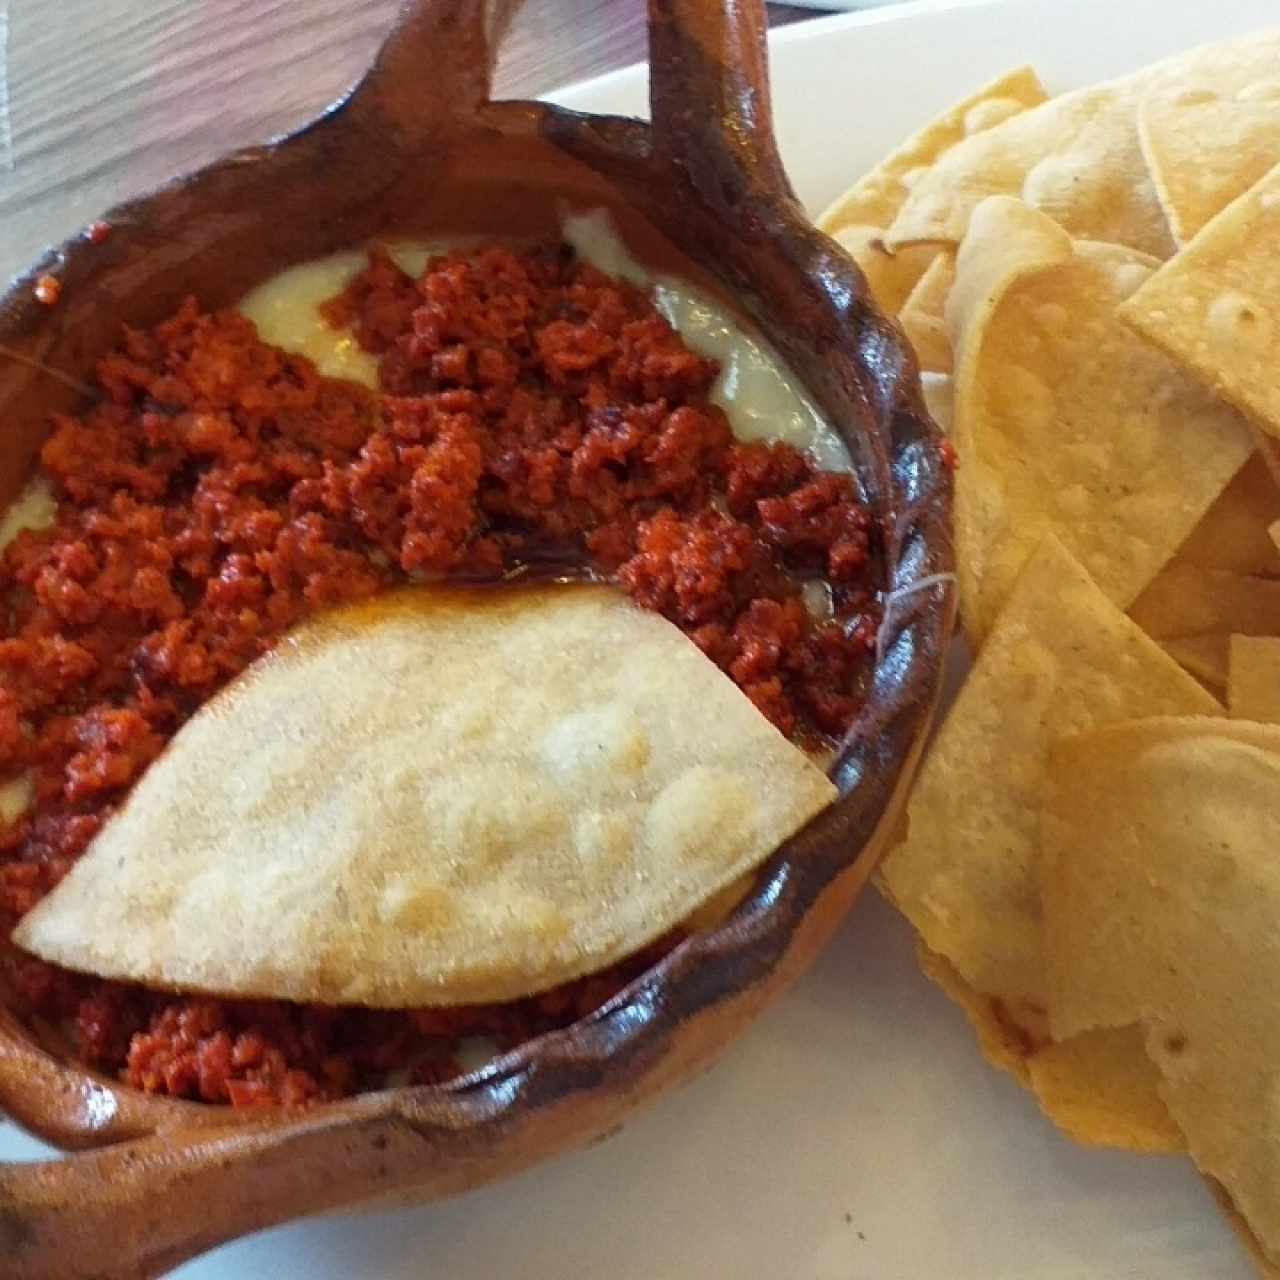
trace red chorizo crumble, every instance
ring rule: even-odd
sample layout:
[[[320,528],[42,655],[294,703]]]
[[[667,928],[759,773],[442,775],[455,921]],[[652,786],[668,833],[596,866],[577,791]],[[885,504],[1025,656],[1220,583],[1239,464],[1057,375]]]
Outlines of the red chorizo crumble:
[[[789,445],[738,442],[709,394],[718,366],[688,350],[644,294],[575,260],[567,250],[491,247],[435,258],[416,281],[380,252],[326,311],[378,357],[383,395],[321,376],[307,360],[267,346],[238,312],[202,313],[192,300],[151,332],[131,331],[96,371],[102,399],[81,417],[56,416],[41,459],[59,504],[52,529],[21,534],[0,559],[0,777],[29,776],[34,806],[0,833],[0,926],[8,928],[54,886],[182,723],[304,616],[416,577],[492,576],[529,564],[588,564],[682,627],[785,733],[811,746],[839,738],[856,712],[877,621],[869,560],[869,524],[849,475],[821,471]],[[19,1012],[38,1024],[70,1027],[79,1058],[146,1091],[237,1105],[309,1102],[401,1080],[436,1081],[458,1073],[458,1041],[482,1036],[506,1048],[590,1013],[674,944],[674,936],[613,969],[514,1005],[389,1011],[191,997],[73,974],[22,955],[8,960]],[[827,584],[834,610],[815,620],[800,595],[810,578]]]

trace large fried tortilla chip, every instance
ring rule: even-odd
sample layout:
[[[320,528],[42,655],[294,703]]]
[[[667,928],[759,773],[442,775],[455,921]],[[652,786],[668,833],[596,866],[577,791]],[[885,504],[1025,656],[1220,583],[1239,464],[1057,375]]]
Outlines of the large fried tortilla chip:
[[[1074,237],[1118,243],[1163,260],[1174,251],[1172,236],[1143,161],[1137,128],[1137,104],[1148,82],[1144,75],[1071,92],[1017,115],[954,146],[916,180],[885,238],[891,251],[918,244],[956,245],[965,237],[971,216],[984,199],[996,195],[1016,197],[1051,217]]]
[[[1276,375],[1276,353],[1280,338],[1280,169],[1280,164],[1208,223],[1178,256],[1159,270],[1120,308],[1123,320],[1166,353],[1205,386],[1252,417],[1259,427],[1273,436],[1280,436],[1280,379]]]
[[[920,968],[966,1013],[985,1059],[1033,1091],[1047,1117],[1072,1138],[1086,1145],[1147,1152],[1185,1152],[1185,1143],[1157,1093],[1158,1076],[1144,1048],[1142,1036],[1137,1028],[1093,1030],[1059,1044],[1048,1040],[1041,1029],[1027,1027],[1002,1002],[974,991],[947,960],[917,941]]]
[[[1280,811],[1280,726],[1191,718],[1153,720],[1113,726],[1063,742],[1053,752],[1042,826],[1042,881],[1052,1029],[1063,1038],[1097,1027],[1143,1024],[1148,1050],[1162,1077],[1161,1093],[1200,1168],[1223,1184],[1273,1262],[1280,1259],[1280,1007],[1274,995],[1280,960],[1280,860],[1276,855],[1276,816]]]
[[[605,587],[409,591],[321,617],[303,627],[189,721],[59,887],[20,922],[17,944],[53,962],[107,976],[224,994],[397,1007],[508,1000],[604,967],[656,938],[755,865],[835,797],[834,787],[677,628]]]
[[[972,988],[1005,1001],[1046,1005],[1037,874],[1039,812],[1049,746],[1060,735],[1138,715],[1221,712],[1215,700],[1110,603],[1056,539],[1048,538],[1026,566],[929,752],[908,807],[909,839],[886,856],[881,874],[889,895],[931,948],[948,959]]]
[[[887,314],[896,314],[935,255],[932,247],[911,248],[895,255],[885,252],[882,242],[884,232],[899,211],[914,181],[947,150],[967,138],[1044,101],[1047,96],[1034,71],[1025,66],[998,77],[924,127],[857,182],[819,217],[817,226],[837,239],[862,269],[878,303]]]
[[[956,349],[956,437],[960,450],[956,514],[962,612],[969,637],[979,644],[1024,561],[1047,531],[1058,536],[1113,602],[1126,608],[1185,539],[1253,450],[1253,436],[1239,415],[1208,395],[1116,320],[1116,306],[1150,275],[1151,261],[1121,246],[1071,242],[1047,217],[1003,196],[979,206],[961,249],[948,314]]]
[[[1192,50],[1165,63],[1165,70],[1178,72],[1154,86],[1142,99],[1139,109],[1139,133],[1149,169],[1177,242],[1187,244],[1209,220],[1261,178],[1280,158],[1280,32],[1271,32],[1223,44]]]
[[[1229,657],[1228,702],[1231,715],[1235,718],[1280,724],[1280,636],[1256,637],[1236,634],[1230,637]]]

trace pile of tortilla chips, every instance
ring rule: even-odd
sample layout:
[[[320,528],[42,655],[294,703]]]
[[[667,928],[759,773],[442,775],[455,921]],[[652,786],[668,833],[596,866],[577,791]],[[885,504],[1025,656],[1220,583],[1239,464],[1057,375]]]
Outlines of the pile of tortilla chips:
[[[820,220],[855,256],[882,306],[897,315],[919,354],[930,400],[958,447],[956,531],[962,619],[974,664],[932,747],[909,807],[907,834],[884,862],[880,886],[917,928],[922,967],[967,1012],[987,1058],[1032,1089],[1050,1118],[1082,1143],[1191,1154],[1265,1272],[1280,1261],[1280,757],[1280,31],[1187,53],[1120,80],[1050,98],[1027,68],[991,83],[907,142]]]

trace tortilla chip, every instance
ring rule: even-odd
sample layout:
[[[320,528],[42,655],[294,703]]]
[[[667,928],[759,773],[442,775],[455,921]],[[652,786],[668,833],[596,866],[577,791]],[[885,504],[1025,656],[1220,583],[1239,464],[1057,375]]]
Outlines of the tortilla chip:
[[[1255,452],[1226,487],[1176,553],[1173,562],[1246,575],[1280,573],[1280,558],[1269,534],[1269,526],[1280,517],[1280,489],[1262,452]]]
[[[1017,202],[993,200],[984,205],[974,218],[973,235],[961,251],[956,278],[944,307],[958,372],[953,376],[951,437],[955,440],[963,471],[969,470],[973,442],[968,433],[969,421],[957,415],[958,380],[967,372],[965,336],[984,331],[1005,293],[1026,276],[1071,259],[1071,241],[1058,227]],[[976,648],[976,606],[981,566],[981,509],[978,503],[958,503],[955,517],[961,617]],[[975,477],[957,479],[957,492],[962,488],[976,498],[979,487]],[[980,246],[1002,244],[1000,252],[980,252]],[[976,358],[969,352],[969,364]]]
[[[1185,1143],[1156,1092],[1158,1077],[1136,1028],[1087,1032],[1059,1045],[1025,1030],[1000,1001],[974,991],[947,960],[917,940],[917,952],[922,971],[965,1012],[987,1061],[1033,1091],[1048,1118],[1076,1141],[1086,1145],[1147,1152],[1185,1152]]]
[[[882,236],[908,195],[911,183],[942,154],[968,136],[992,127],[1015,114],[1045,101],[1047,94],[1033,71],[1027,66],[1002,75],[939,116],[895,150],[842,195],[817,220],[818,227],[838,240],[860,266],[881,309],[892,316],[898,312],[936,254],[931,246],[890,254],[883,249]]]
[[[1264,1280],[1280,1280],[1280,1264],[1272,1263],[1266,1256],[1260,1242],[1236,1207],[1227,1191],[1216,1179],[1206,1176],[1204,1182],[1227,1223],[1249,1256],[1251,1262]]]
[[[1264,431],[1255,424],[1251,424],[1254,430],[1259,452],[1267,465],[1276,484],[1280,486],[1280,440]],[[1273,540],[1280,546],[1280,539],[1273,536]]]
[[[1228,703],[1231,716],[1235,718],[1280,724],[1280,637],[1273,636],[1257,637],[1236,634],[1230,637],[1229,658]]]
[[[927,756],[909,805],[908,841],[886,856],[880,873],[890,896],[933,950],[945,956],[973,988],[1006,1001],[1046,1006],[1036,874],[1038,813],[1049,746],[1061,734],[1140,714],[1221,712],[1215,700],[1116,609],[1055,539],[1049,537],[1024,569]]]
[[[1061,742],[1052,754],[1042,827],[1042,884],[1052,1026],[1063,1038],[1093,1028],[1142,1023],[1149,1052],[1162,1076],[1161,1093],[1199,1168],[1221,1181],[1273,1262],[1280,1260],[1280,1138],[1275,1107],[1280,1093],[1280,1005],[1273,992],[1280,965],[1280,862],[1275,855],[1275,822],[1280,809],[1280,726],[1190,717],[1119,724]]]
[[[817,220],[817,227],[830,234],[852,224],[887,227],[903,204],[919,175],[949,150],[966,139],[1046,101],[1048,95],[1032,68],[1025,66],[1000,75],[934,119],[899,146],[827,208]]]
[[[1028,1065],[1032,1086],[1045,1112],[1058,1127],[1083,1145],[1152,1153],[1180,1153],[1186,1151],[1186,1142],[1158,1093],[1160,1078],[1146,1051],[1139,1027],[1093,1029],[1060,1042],[1051,1042],[1029,1059]]]
[[[189,720],[61,884],[22,920],[14,936],[20,946],[56,963],[106,976],[222,994],[400,1007],[509,1000],[604,967],[655,939],[758,863],[836,796],[832,785],[677,628],[608,588],[557,586],[508,590],[409,590],[324,616],[307,624]]]
[[[979,645],[1025,559],[1047,531],[1058,536],[1114,603],[1126,608],[1194,528],[1253,450],[1253,436],[1238,414],[1211,398],[1116,321],[1114,307],[1149,275],[1150,262],[1122,246],[1072,242],[1048,219],[1015,200],[996,198],[979,207],[960,252],[948,313],[957,355],[955,432],[963,460],[956,479],[956,527],[963,620],[970,640]]]
[[[1224,44],[1190,51],[1164,65],[1181,69],[1177,76],[1150,89],[1139,106],[1139,133],[1148,167],[1177,242],[1185,245],[1219,212],[1259,180],[1280,158],[1280,32],[1271,32]]]
[[[946,252],[939,252],[915,286],[898,315],[899,322],[915,350],[923,371],[950,374],[953,362],[951,344],[945,313],[946,301],[955,280],[954,256]]]
[[[1004,1014],[999,1001],[975,991],[963,978],[946,958],[933,951],[922,939],[917,938],[917,958],[922,970],[966,1015],[974,1031],[984,1058],[993,1066],[1008,1073],[1029,1090],[1031,1083],[1027,1062],[1036,1048],[1022,1028]]]
[[[965,237],[973,211],[990,195],[1016,196],[1053,219],[1074,237],[1116,242],[1163,260],[1174,251],[1172,236],[1143,161],[1137,128],[1137,104],[1149,83],[1146,74],[1065,94],[956,145],[917,179],[884,238],[891,252],[916,244],[957,245]]]
[[[1216,633],[1224,638],[1233,633],[1248,635],[1280,635],[1280,580],[1205,569],[1193,564],[1173,562],[1159,573],[1129,609],[1130,616],[1144,631],[1158,640]]]
[[[1250,415],[1260,428],[1274,436],[1280,436],[1280,381],[1275,374],[1275,354],[1280,338],[1280,168],[1279,164],[1260,181],[1210,221],[1180,253],[1147,281],[1120,309],[1121,318],[1215,393]]]
[[[883,248],[883,227],[855,223],[830,233],[861,269],[877,305],[888,315],[893,315],[899,310],[938,252],[931,246],[921,246],[890,254]]]
[[[1159,641],[1161,646],[1180,666],[1204,685],[1218,698],[1225,696],[1228,677],[1228,635],[1219,632],[1193,636],[1164,638]]]

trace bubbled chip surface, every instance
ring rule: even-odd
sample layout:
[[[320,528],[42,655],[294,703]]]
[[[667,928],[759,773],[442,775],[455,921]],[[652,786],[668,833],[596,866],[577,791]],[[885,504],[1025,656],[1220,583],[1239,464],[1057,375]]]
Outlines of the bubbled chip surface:
[[[226,994],[396,1007],[513,1000],[606,966],[657,938],[756,864],[836,796],[832,785],[677,628],[604,586],[559,586],[508,590],[415,589],[326,615],[304,626],[188,722],[60,886],[19,924],[17,943],[51,961],[106,976]]]

